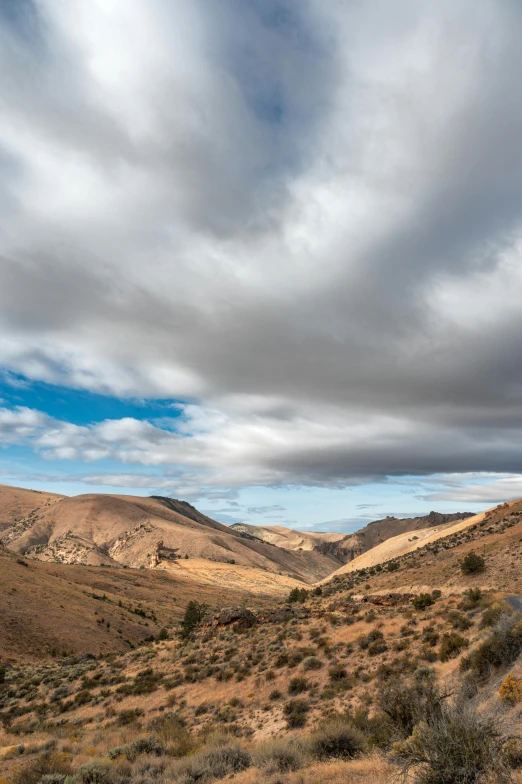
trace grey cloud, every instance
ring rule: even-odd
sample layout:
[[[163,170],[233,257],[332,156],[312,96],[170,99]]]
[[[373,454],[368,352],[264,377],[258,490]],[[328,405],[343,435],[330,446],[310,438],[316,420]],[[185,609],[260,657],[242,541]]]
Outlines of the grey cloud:
[[[36,20],[26,3],[23,26],[10,18],[0,30],[0,123],[1,217],[0,252],[0,363],[31,378],[115,394],[189,399],[222,412],[205,434],[172,436],[152,425],[111,440],[104,431],[66,429],[37,443],[49,455],[95,460],[104,455],[136,464],[178,465],[181,441],[188,464],[178,470],[188,493],[200,482],[212,492],[242,484],[341,484],[436,472],[522,472],[522,330],[520,254],[522,249],[522,117],[518,81],[522,60],[519,43],[520,7],[508,0],[441,2],[304,2],[207,3],[121,0],[113,5],[117,26],[102,5],[75,0],[63,5],[41,0]]]

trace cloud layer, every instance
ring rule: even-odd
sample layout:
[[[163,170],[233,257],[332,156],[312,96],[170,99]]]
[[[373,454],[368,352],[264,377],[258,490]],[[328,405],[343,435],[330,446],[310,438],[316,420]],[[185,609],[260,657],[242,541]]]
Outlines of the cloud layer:
[[[179,433],[166,424],[124,419],[79,428],[32,411],[3,412],[1,424],[6,443],[28,439],[46,456],[93,461],[110,456],[127,464],[164,466],[183,473],[187,483],[214,486],[353,483],[386,476],[475,471],[522,472],[522,264],[522,105],[519,98],[521,8],[514,0],[366,2],[323,0],[206,3],[202,0],[110,0],[25,0],[3,17],[0,32],[0,362],[6,370],[34,379],[116,395],[191,400]]]

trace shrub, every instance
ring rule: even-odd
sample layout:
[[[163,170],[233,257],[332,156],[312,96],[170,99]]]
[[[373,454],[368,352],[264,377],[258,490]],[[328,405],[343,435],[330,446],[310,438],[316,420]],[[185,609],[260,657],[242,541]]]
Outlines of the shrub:
[[[402,765],[402,772],[405,778],[415,769],[415,781],[419,784],[474,784],[490,773],[496,782],[503,780],[505,771],[501,753],[502,741],[495,721],[491,718],[480,715],[469,706],[461,703],[455,703],[451,705],[443,704],[439,713],[417,724],[408,739],[394,745],[394,756]]]
[[[418,610],[423,610],[435,603],[434,597],[429,593],[422,593],[415,597],[411,602],[414,608]]]
[[[344,668],[342,664],[339,663],[329,668],[328,673],[330,681],[336,683],[346,681],[348,677],[346,669]]]
[[[492,668],[498,668],[512,664],[522,652],[522,623],[513,627],[513,618],[508,616],[499,623],[496,629],[489,638],[484,641],[481,645],[461,662],[461,670],[469,670],[478,677],[485,678],[489,676]]]
[[[305,671],[316,670],[320,670],[323,666],[323,662],[315,656],[310,656],[305,658],[303,662],[303,668]]]
[[[293,696],[300,694],[308,690],[310,685],[308,681],[304,678],[300,677],[295,677],[291,679],[289,684],[288,693]]]
[[[251,765],[251,755],[247,750],[237,745],[224,745],[212,749],[203,751],[186,760],[180,761],[173,771],[174,781],[178,784],[201,784],[245,770]]]
[[[392,572],[396,571],[399,569],[399,565],[396,561],[391,561],[386,564],[386,567],[387,571]]]
[[[504,680],[499,690],[499,699],[503,702],[513,705],[521,701],[522,699],[522,681],[515,678],[513,673],[509,673]]]
[[[304,727],[306,725],[307,715],[310,709],[309,703],[305,700],[301,699],[295,699],[287,702],[284,707],[284,714],[286,718],[288,728],[291,729]]]
[[[303,603],[307,598],[310,592],[304,588],[300,589],[296,587],[291,590],[288,596],[287,601],[289,603],[293,603],[298,602]]]
[[[522,768],[522,742],[520,738],[513,738],[508,740],[502,749],[502,758],[509,769],[518,769]]]
[[[472,551],[465,556],[461,563],[461,570],[463,574],[475,574],[483,571],[485,567],[485,562],[484,558],[483,558]]]
[[[47,752],[32,761],[30,765],[26,766],[15,771],[10,781],[14,784],[38,784],[42,777],[50,775],[54,776],[58,775],[66,777],[72,775],[73,771],[71,765],[63,755],[55,752]]]
[[[76,773],[75,778],[78,784],[109,784],[111,777],[111,768],[110,764],[98,761],[94,761],[81,766]]]
[[[495,603],[486,609],[483,613],[481,618],[480,627],[482,629],[495,626],[504,614],[511,614],[510,608],[506,605]]]
[[[455,610],[448,613],[448,618],[453,628],[463,631],[469,629],[472,625],[471,620],[465,615]]]
[[[383,713],[387,716],[391,726],[391,735],[404,739],[408,737],[417,723],[439,714],[444,697],[436,684],[433,670],[424,667],[416,672],[414,679],[410,683],[400,679],[396,679],[385,684],[378,695],[378,704]]]
[[[471,588],[464,592],[462,600],[460,604],[460,609],[465,610],[469,610],[475,608],[481,601],[483,597],[482,592],[480,588]]]
[[[183,639],[187,639],[198,626],[202,619],[207,609],[207,605],[194,601],[190,601],[187,606],[181,626],[181,630],[180,635]]]
[[[269,775],[299,770],[305,762],[305,754],[302,746],[293,739],[275,739],[264,743],[257,749],[255,757],[256,765],[261,768]]]
[[[312,756],[318,759],[341,758],[353,758],[362,752],[365,747],[365,740],[361,731],[354,726],[341,720],[335,720],[326,724],[317,730],[310,736],[309,745]]]
[[[469,641],[465,638],[454,632],[450,632],[443,635],[439,652],[439,659],[443,662],[445,662],[452,658],[456,658],[461,652],[465,648],[469,646]]]

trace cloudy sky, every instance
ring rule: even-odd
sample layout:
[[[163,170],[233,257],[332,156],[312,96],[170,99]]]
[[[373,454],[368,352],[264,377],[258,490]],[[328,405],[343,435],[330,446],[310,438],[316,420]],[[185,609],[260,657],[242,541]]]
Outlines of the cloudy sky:
[[[0,482],[74,494],[93,491],[175,495],[222,519],[348,530],[382,515],[478,509],[522,495],[522,108],[520,85],[522,6],[518,0],[172,0],[2,0],[0,12]]]

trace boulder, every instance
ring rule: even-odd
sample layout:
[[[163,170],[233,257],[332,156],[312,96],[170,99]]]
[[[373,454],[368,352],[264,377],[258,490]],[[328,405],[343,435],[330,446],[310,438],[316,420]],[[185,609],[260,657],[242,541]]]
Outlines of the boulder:
[[[235,628],[240,628],[244,629],[249,628],[257,624],[258,620],[255,614],[246,608],[239,606],[230,607],[224,608],[214,616],[214,621],[213,625],[218,626],[228,626],[233,624]]]

